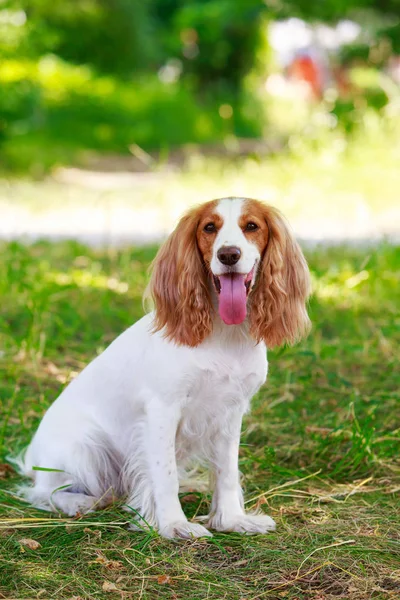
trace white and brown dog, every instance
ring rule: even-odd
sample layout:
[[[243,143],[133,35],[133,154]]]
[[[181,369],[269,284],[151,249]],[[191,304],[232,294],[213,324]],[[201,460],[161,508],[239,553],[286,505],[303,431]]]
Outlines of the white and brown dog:
[[[179,502],[179,475],[192,460],[206,461],[212,470],[213,498],[206,526],[213,530],[263,534],[275,527],[274,521],[265,514],[249,514],[244,511],[238,471],[238,453],[242,416],[248,411],[251,398],[265,381],[267,374],[266,348],[295,341],[309,330],[306,302],[309,294],[309,272],[303,255],[278,210],[254,200],[237,198],[226,198],[206,203],[186,214],[155,257],[148,294],[154,301],[154,310],[123,333],[70,384],[48,410],[23,458],[19,460],[21,471],[35,480],[33,486],[23,488],[24,497],[37,507],[73,515],[106,505],[114,496],[126,498],[126,505],[132,508],[139,526],[154,526],[165,538],[211,536],[205,527],[187,520]]]

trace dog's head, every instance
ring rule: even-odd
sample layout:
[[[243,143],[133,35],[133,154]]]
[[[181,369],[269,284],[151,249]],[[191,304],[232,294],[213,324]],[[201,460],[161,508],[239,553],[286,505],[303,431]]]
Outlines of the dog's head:
[[[268,347],[294,342],[307,332],[310,324],[306,309],[306,303],[310,289],[309,271],[301,250],[280,213],[274,208],[252,199],[225,198],[205,203],[186,214],[161,248],[155,258],[148,293],[153,299],[155,306],[155,330],[164,330],[167,337],[179,344],[197,346],[211,333],[215,316],[212,297],[216,295],[219,317],[228,325],[238,325],[248,319],[250,332],[256,341],[264,340]]]

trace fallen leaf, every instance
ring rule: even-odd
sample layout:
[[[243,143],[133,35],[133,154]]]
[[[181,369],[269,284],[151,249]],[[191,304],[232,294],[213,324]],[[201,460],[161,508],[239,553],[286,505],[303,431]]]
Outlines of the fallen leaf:
[[[172,582],[171,577],[167,575],[160,575],[157,580],[158,584],[162,585],[169,584]]]
[[[97,557],[93,562],[92,560],[89,564],[99,563],[100,564],[105,565],[107,561],[106,557],[102,554],[100,553],[99,552]]]
[[[266,496],[261,496],[257,501],[255,505],[255,510],[257,510],[261,506],[265,504],[268,504],[268,502],[265,497]]]
[[[31,550],[36,550],[41,547],[41,544],[35,540],[28,538],[23,538],[19,540],[20,547],[21,545],[21,550],[24,551],[23,548],[25,547],[30,549]]]
[[[187,494],[181,498],[181,502],[184,503],[190,503],[197,502],[199,498],[198,497],[197,495],[193,494]]]
[[[111,582],[105,580],[102,586],[103,591],[110,592],[118,591],[118,590],[115,584]]]
[[[14,473],[14,470],[10,465],[2,463],[0,465],[0,479],[4,479]]]
[[[113,570],[119,570],[123,568],[123,564],[119,561],[115,560],[109,560],[107,564],[106,565],[107,568]]]
[[[100,552],[97,552],[97,558],[93,561],[91,561],[91,564],[96,563],[100,564],[111,570],[119,570],[123,568],[123,566],[122,562],[115,560],[111,560],[109,559]]]

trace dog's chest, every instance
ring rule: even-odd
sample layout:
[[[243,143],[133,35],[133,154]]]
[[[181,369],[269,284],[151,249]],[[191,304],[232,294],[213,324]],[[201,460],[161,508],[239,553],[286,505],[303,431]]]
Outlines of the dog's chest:
[[[267,369],[265,355],[261,357],[254,356],[253,361],[231,355],[228,360],[224,359],[210,361],[206,364],[199,363],[186,381],[184,404],[182,408],[182,415],[177,434],[177,457],[180,462],[184,462],[192,456],[210,458],[215,440],[223,431],[225,435],[234,435],[235,425],[244,413],[248,410],[251,398],[265,380]]]
[[[242,356],[238,353],[222,354],[204,362],[200,360],[187,381],[184,411],[188,414],[195,413],[200,419],[202,414],[207,417],[211,415],[218,416],[221,411],[225,412],[227,408],[232,408],[236,407],[243,412],[247,410],[250,399],[256,392],[265,380],[267,372],[267,364],[265,356],[255,352],[251,357]]]

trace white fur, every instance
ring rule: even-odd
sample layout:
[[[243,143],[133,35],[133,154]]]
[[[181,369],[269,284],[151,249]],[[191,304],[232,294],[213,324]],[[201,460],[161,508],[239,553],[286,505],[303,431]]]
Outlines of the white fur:
[[[223,220],[223,225],[217,235],[214,246],[213,256],[211,262],[211,269],[214,274],[218,276],[224,274],[228,269],[218,260],[217,253],[220,248],[224,246],[237,246],[241,251],[241,257],[235,266],[235,271],[242,274],[248,274],[260,257],[259,251],[256,245],[247,240],[239,224],[239,219],[242,213],[244,200],[240,198],[227,198],[219,201],[216,212],[222,216]]]
[[[238,451],[242,416],[249,408],[250,399],[265,381],[267,373],[266,347],[263,343],[256,344],[249,335],[247,321],[239,326],[227,326],[216,315],[213,333],[196,348],[178,346],[158,333],[151,333],[153,314],[148,314],[116,339],[101,355],[94,359],[62,393],[46,413],[20,465],[23,472],[34,480],[33,486],[22,489],[26,499],[39,508],[61,511],[73,515],[103,506],[117,497],[125,497],[127,507],[133,509],[138,527],[153,526],[165,537],[199,537],[211,534],[204,526],[187,521],[178,499],[179,479],[193,461],[203,461],[211,465],[214,492],[208,526],[219,531],[236,531],[246,533],[264,533],[274,528],[274,521],[265,515],[249,515],[244,512],[238,472]],[[241,266],[246,273],[251,270],[258,255],[256,248],[247,242],[237,223],[243,200],[222,200],[217,208],[225,220],[214,247],[230,244],[239,245],[242,251]],[[33,470],[33,466],[61,470],[61,472]],[[219,273],[214,257],[211,268]]]

